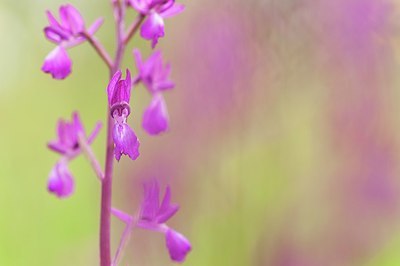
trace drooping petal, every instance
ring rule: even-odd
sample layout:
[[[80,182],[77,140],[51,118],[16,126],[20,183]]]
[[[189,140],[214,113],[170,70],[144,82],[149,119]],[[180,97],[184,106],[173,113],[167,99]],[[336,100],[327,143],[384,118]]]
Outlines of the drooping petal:
[[[71,72],[72,64],[72,62],[67,53],[64,47],[60,46],[58,46],[50,52],[46,57],[44,63],[41,68],[43,72],[51,74],[54,79],[63,79],[67,77]]]
[[[154,12],[149,15],[149,16],[145,21],[142,26],[140,32],[142,37],[147,40],[152,40],[152,48],[154,48],[158,42],[158,38],[162,37],[165,35],[164,30],[164,23],[163,19],[158,13]]]
[[[169,118],[167,109],[165,101],[161,94],[155,94],[149,106],[145,111],[143,117],[142,126],[148,134],[153,135],[157,135],[168,130]]]
[[[173,261],[179,262],[183,262],[185,260],[186,256],[191,250],[192,248],[190,242],[181,234],[177,232],[172,229],[168,229],[165,236],[166,236],[166,245],[168,249],[170,257]]]
[[[182,4],[175,3],[173,6],[167,9],[160,13],[160,17],[161,16],[164,18],[169,18],[179,14],[183,12],[185,8],[186,7]]]
[[[114,154],[116,159],[119,161],[122,154],[128,155],[134,161],[139,155],[139,147],[140,143],[132,129],[125,123],[122,124],[116,123],[113,129],[113,138],[115,145]]]
[[[69,171],[67,166],[66,163],[60,162],[54,166],[49,176],[48,183],[47,187],[49,192],[54,194],[58,197],[61,198],[65,198],[71,196],[74,191],[74,181],[72,175]]]

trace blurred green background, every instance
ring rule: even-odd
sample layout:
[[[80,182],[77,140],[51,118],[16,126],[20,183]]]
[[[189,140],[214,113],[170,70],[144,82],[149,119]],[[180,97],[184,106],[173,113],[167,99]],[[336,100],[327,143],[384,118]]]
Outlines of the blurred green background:
[[[158,47],[172,64],[176,88],[166,94],[172,129],[161,137],[148,137],[141,128],[141,115],[151,98],[141,85],[133,91],[131,123],[141,141],[141,156],[135,163],[125,158],[115,167],[113,205],[132,214],[139,203],[141,190],[138,184],[142,178],[155,177],[172,186],[173,200],[181,205],[181,209],[169,224],[189,238],[194,246],[184,265],[239,266],[255,265],[288,266],[400,266],[400,204],[399,164],[400,138],[399,94],[400,1],[369,0],[224,0],[182,1],[187,7],[184,13],[166,22],[166,37],[161,39]],[[56,12],[62,1],[39,0],[23,1],[0,0],[0,116],[2,125],[0,135],[0,265],[98,265],[99,198],[101,186],[82,156],[70,165],[76,181],[76,191],[72,198],[59,200],[46,191],[47,177],[58,156],[45,149],[47,141],[55,138],[56,120],[61,117],[67,118],[78,109],[88,132],[98,120],[105,122],[107,70],[89,45],[84,44],[69,51],[73,62],[73,74],[64,81],[57,81],[40,71],[43,59],[54,46],[44,39],[42,29],[47,23],[44,11],[48,9]],[[121,265],[171,265],[162,235],[138,230],[133,233]],[[109,1],[71,1],[84,15],[87,26],[99,16],[105,17],[105,23],[96,35],[110,52],[114,49],[114,31]],[[131,49],[138,46],[146,56],[150,54],[150,44],[136,37],[128,49],[123,65],[135,71]],[[105,130],[92,146],[103,164]],[[124,225],[113,219],[113,248],[117,244]],[[134,13],[131,9],[127,18],[134,19]]]

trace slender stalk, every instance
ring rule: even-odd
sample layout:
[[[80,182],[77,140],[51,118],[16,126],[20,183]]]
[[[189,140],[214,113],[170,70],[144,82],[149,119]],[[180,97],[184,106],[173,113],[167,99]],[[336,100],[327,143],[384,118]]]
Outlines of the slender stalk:
[[[82,34],[89,42],[91,44],[98,54],[110,69],[112,68],[113,64],[112,60],[108,53],[107,53],[105,49],[97,39],[86,31],[85,30]]]
[[[117,266],[118,264],[124,249],[131,235],[131,232],[134,226],[134,221],[132,218],[126,225],[120,240],[120,242],[113,261],[113,266]]]
[[[87,142],[83,134],[80,133],[78,136],[79,145],[85,154],[89,161],[93,169],[100,181],[102,181],[104,177],[104,175],[100,165],[93,151],[90,146]]]
[[[113,153],[114,149],[114,145],[112,135],[113,125],[114,123],[108,107],[107,118],[108,116],[107,129],[107,141],[105,171],[104,179],[102,183],[101,202],[100,239],[100,266],[111,266],[110,236],[111,214],[112,190],[112,177],[114,157]],[[110,79],[120,67],[125,48],[123,41],[124,23],[124,5],[119,1],[114,5],[116,17],[116,25],[117,45],[115,59],[113,64],[110,68]]]
[[[137,31],[138,30],[140,26],[143,22],[146,16],[142,14],[139,14],[135,21],[131,24],[126,34],[126,36],[124,39],[124,45],[127,45],[131,39]]]
[[[113,161],[114,160],[113,155],[114,145],[112,137],[112,126],[113,122],[111,117],[108,111],[108,121],[106,158],[105,171],[104,178],[102,182],[101,197],[100,238],[100,266],[111,266],[110,243],[110,227],[111,223],[110,218],[111,209],[112,189],[112,183]]]

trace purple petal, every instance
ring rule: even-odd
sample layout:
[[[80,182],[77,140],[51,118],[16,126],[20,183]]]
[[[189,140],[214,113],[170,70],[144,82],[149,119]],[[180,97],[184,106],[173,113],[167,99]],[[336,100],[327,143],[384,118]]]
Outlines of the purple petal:
[[[66,164],[62,162],[58,162],[54,167],[51,172],[49,176],[48,183],[48,191],[51,193],[55,194],[57,197],[62,198],[68,197],[73,194],[74,188],[74,181],[72,176],[68,169]]]
[[[80,119],[79,114],[78,112],[73,112],[72,117],[72,119],[74,135],[76,135],[81,132],[82,133],[86,132],[85,131],[82,123]]]
[[[110,81],[107,88],[107,91],[109,103],[110,107],[112,104],[113,96],[114,98],[115,88],[117,83],[121,78],[122,74],[121,70],[118,70],[113,76]]]
[[[72,63],[65,49],[61,46],[58,46],[50,52],[46,57],[44,63],[41,68],[43,72],[48,73],[50,73],[54,79],[63,79],[65,78],[71,73]]]
[[[102,127],[102,123],[101,122],[97,122],[99,123],[96,123],[95,127],[92,132],[87,139],[87,143],[90,144],[92,143],[97,136],[100,131]]]
[[[155,135],[159,134],[168,130],[169,119],[167,110],[166,105],[164,99],[161,94],[155,94],[149,106],[145,111],[143,116],[142,125],[146,132],[151,135]]]
[[[64,155],[68,152],[67,151],[64,145],[62,145],[59,143],[55,141],[50,141],[49,143],[48,141],[47,147],[53,151],[58,153],[62,155]]]
[[[51,12],[52,11],[46,11],[46,13],[50,27],[51,27],[55,28],[60,29],[62,28],[58,21],[56,20],[54,16]]]
[[[141,28],[141,32],[140,32],[142,37],[147,40],[152,40],[152,48],[154,48],[158,41],[158,38],[162,37],[165,35],[164,30],[164,23],[163,19],[158,13],[154,12],[146,19]]]
[[[100,18],[98,19],[89,27],[88,32],[90,35],[94,35],[98,30],[100,28],[104,21],[104,18]]]
[[[121,124],[115,123],[113,130],[113,137],[115,145],[115,149],[114,152],[115,158],[119,161],[122,154],[128,155],[134,161],[139,155],[139,147],[140,143],[132,129],[125,123]]]
[[[49,40],[57,44],[64,40],[68,40],[68,36],[66,35],[61,31],[55,28],[51,27],[48,27],[44,28],[45,37]]]
[[[139,50],[134,50],[134,54],[139,74],[139,77],[137,78],[137,82],[141,81],[152,94],[162,91],[174,88],[174,83],[168,79],[171,72],[171,68],[170,64],[166,64],[164,68],[163,62],[162,55],[160,51],[156,51],[143,63]]]
[[[141,54],[139,49],[135,48],[133,51],[134,58],[135,60],[136,66],[140,73],[140,69],[141,69],[143,64]]]
[[[121,86],[120,86],[118,91],[115,93],[119,94],[117,95],[118,101],[123,102],[129,103],[130,101],[131,90],[132,86],[131,75],[129,69],[127,69],[126,72],[126,79],[120,82]]]
[[[67,5],[63,6],[60,7],[60,16],[62,24],[63,27],[69,29],[72,34],[76,35],[83,31],[85,26],[84,25],[84,21],[81,15],[77,9],[68,3]]]
[[[191,250],[191,245],[189,241],[181,234],[171,229],[168,229],[166,233],[166,245],[168,249],[170,257],[173,261],[179,262],[183,262],[185,260],[186,256]]]
[[[171,191],[169,186],[167,186],[165,194],[160,208],[157,215],[157,222],[159,223],[163,223],[170,219],[179,209],[179,206],[176,204],[171,204],[170,201],[171,195]]]
[[[152,221],[154,220],[157,213],[159,209],[159,185],[157,180],[153,179],[152,180],[147,182],[143,184],[144,192],[144,199],[141,205],[141,208],[140,219],[153,222]]]
[[[175,3],[173,6],[167,9],[160,13],[160,17],[161,16],[164,18],[169,18],[179,14],[183,12],[185,8],[186,7],[182,4]]]
[[[122,211],[115,208],[111,208],[111,213],[116,217],[125,223],[130,223],[133,219],[134,218],[130,215]]]
[[[161,65],[162,68],[162,55],[160,51],[155,51],[141,66],[139,70],[141,78],[141,80],[143,83],[151,93],[155,92],[153,84],[158,74],[157,70],[161,68],[156,66]]]

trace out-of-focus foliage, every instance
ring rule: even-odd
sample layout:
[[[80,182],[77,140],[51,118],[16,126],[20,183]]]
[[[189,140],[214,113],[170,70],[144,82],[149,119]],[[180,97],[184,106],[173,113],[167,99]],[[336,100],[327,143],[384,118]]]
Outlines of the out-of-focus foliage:
[[[287,0],[205,1],[182,1],[188,7],[181,16],[166,22],[167,37],[159,41],[166,59],[171,61],[176,88],[166,94],[171,120],[171,130],[161,137],[148,137],[140,127],[142,112],[151,99],[141,85],[133,90],[130,122],[141,141],[141,156],[137,161],[121,160],[115,170],[113,202],[115,206],[130,212],[135,211],[141,191],[138,184],[142,178],[156,177],[171,185],[175,201],[181,205],[181,210],[170,222],[191,240],[193,249],[185,265],[353,266],[400,266],[399,154],[400,150],[399,35],[400,2],[393,0]],[[87,128],[91,128],[97,120],[105,121],[107,70],[88,44],[72,49],[73,74],[63,82],[55,81],[40,71],[42,60],[53,46],[43,38],[42,28],[46,25],[45,9],[56,10],[62,1],[18,1],[0,0],[0,116],[2,123],[0,135],[0,265],[97,265],[98,259],[99,183],[83,157],[75,161],[71,170],[76,178],[76,194],[68,200],[59,200],[46,192],[47,175],[58,157],[46,149],[46,142],[55,137],[55,127],[58,117],[69,117],[73,110],[79,110]],[[121,265],[170,265],[162,236],[139,231],[134,232]],[[108,0],[71,1],[89,22],[102,15],[107,20],[97,35],[110,52],[114,48],[112,16]],[[103,163],[105,135],[104,130],[94,144],[94,149]],[[136,37],[129,49],[139,46],[148,55],[151,51],[148,43]],[[113,223],[113,245],[117,245],[122,225],[116,219]],[[129,51],[123,65],[134,70],[133,56]]]

